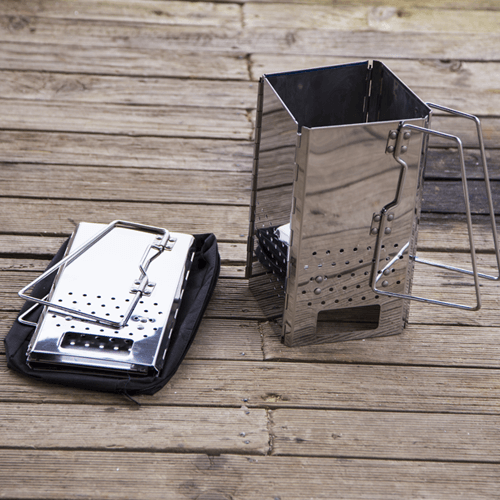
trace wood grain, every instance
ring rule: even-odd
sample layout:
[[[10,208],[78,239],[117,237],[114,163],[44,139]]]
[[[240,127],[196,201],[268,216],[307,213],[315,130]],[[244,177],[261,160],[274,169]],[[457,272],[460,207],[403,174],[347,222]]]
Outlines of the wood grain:
[[[1,169],[0,180],[6,192],[12,196],[36,198],[41,191],[49,198],[62,199],[112,200],[133,202],[137,201],[167,203],[177,202],[211,204],[241,205],[247,207],[250,196],[250,175],[246,172],[201,172],[196,176],[192,170],[155,169],[143,168],[117,168],[83,167],[28,164],[4,164]]]
[[[38,15],[44,17],[55,17],[88,20],[111,20],[125,23],[130,21],[172,25],[191,25],[217,27],[241,27],[241,22],[240,8],[234,4],[194,2],[187,2],[171,0],[167,3],[156,0],[74,0],[70,2],[62,1],[38,0],[36,3],[24,0],[4,0],[3,5],[3,11],[13,16],[29,16]]]
[[[395,365],[341,364],[320,363],[204,360],[184,360],[179,369],[167,386],[153,396],[137,396],[137,400],[144,405],[240,407],[257,408],[269,408],[338,409],[438,413],[499,415],[500,378],[499,371],[486,368],[430,367]],[[92,404],[106,405],[125,400],[121,395],[102,394],[47,384],[15,374],[6,368],[4,356],[0,356],[0,400],[4,402]]]
[[[305,10],[301,5],[291,4],[284,10],[281,4],[265,3],[249,3],[244,4],[243,11],[246,28],[301,29],[336,30],[340,31],[347,30],[360,31],[364,30],[393,32],[406,34],[410,32],[437,32],[490,33],[497,30],[500,20],[500,16],[497,12],[476,10],[471,11],[461,10],[429,9],[421,8],[383,6],[377,7],[353,5],[311,5]]]
[[[499,415],[485,415],[413,414],[398,412],[364,412],[278,409],[271,412],[273,443],[272,455],[303,456],[327,456],[388,459],[443,460],[463,462],[482,460],[498,463],[500,458],[496,441]]]
[[[70,235],[79,221],[106,223],[115,220],[128,220],[161,227],[167,226],[171,230],[193,234],[214,232],[219,240],[246,242],[248,227],[248,207],[228,206],[219,205],[209,206],[198,205],[193,198],[192,204],[131,203],[114,201],[90,202],[75,200],[57,200],[0,198],[0,226],[3,232],[46,235]],[[15,219],[11,216],[15,213]]]
[[[167,454],[110,451],[104,452],[49,450],[2,450],[2,465],[0,476],[6,498],[29,499],[34,497],[46,499],[75,499],[83,496],[92,497],[96,494],[112,499],[125,497],[163,499],[166,493],[173,500],[190,498],[221,499],[237,498],[242,500],[260,498],[300,500],[306,498],[328,499],[334,490],[336,498],[382,500],[421,497],[447,499],[468,498],[493,499],[499,488],[499,466],[495,464],[473,464],[332,458],[298,457],[264,457],[233,455],[208,456],[204,454]]]
[[[417,324],[411,324],[399,335],[377,339],[372,339],[289,348],[282,344],[276,331],[265,323],[260,326],[263,336],[265,360],[284,361],[381,364],[394,362],[407,365],[415,365],[488,367],[495,369],[500,367],[500,353],[496,346],[496,340],[500,332],[498,327],[485,327],[480,329],[473,326],[452,326]]]
[[[258,454],[266,454],[268,447],[267,417],[265,410],[253,410],[246,413],[245,409],[188,407],[173,407],[168,409],[157,407],[132,408],[125,401],[123,405],[104,406],[100,405],[54,405],[50,404],[36,405],[11,403],[3,405],[0,444],[1,448],[24,448],[29,441],[32,447],[40,449],[55,449],[134,450],[145,450],[149,452],[186,451],[217,454],[223,452]],[[115,432],[109,433],[110,427]]]
[[[356,0],[352,1],[344,0],[336,0],[335,5],[357,5],[405,7],[418,8],[422,7],[432,9],[458,9],[498,10],[499,6],[495,0],[479,0],[472,4],[466,0]],[[243,4],[251,2],[256,3],[290,4],[290,3],[327,5],[331,5],[331,0],[302,0],[219,0],[223,2]],[[197,0],[200,1],[212,1],[210,0]]]
[[[11,131],[1,130],[0,135],[0,161],[8,162],[56,164],[91,166],[151,168],[166,169],[221,170],[252,171],[253,145],[247,141],[240,141],[188,138],[138,137],[96,134],[40,132],[36,131]]]
[[[232,80],[248,79],[248,70],[247,61],[243,53],[214,53],[210,55],[209,65],[206,56],[187,47],[183,50],[165,50],[161,48],[149,48],[106,45],[74,45],[70,38],[48,41],[47,43],[17,42],[7,36],[5,40],[0,42],[1,57],[0,68],[4,70],[25,70],[29,69],[44,72],[86,73],[92,75],[116,75],[150,77],[210,78],[214,79],[223,78],[230,88]],[[43,73],[39,73],[40,78],[44,78]]]
[[[43,73],[31,71],[1,71],[0,90],[3,99],[20,99],[74,102],[91,102],[95,103],[163,106],[167,105],[250,109],[255,106],[257,93],[257,84],[252,82],[228,80],[222,87],[217,80],[194,79],[176,78],[153,78],[122,76],[112,76],[58,73]]]
[[[182,106],[133,106],[114,104],[73,103],[48,101],[44,102],[16,99],[9,99],[1,102],[0,107],[3,117],[2,128],[20,130],[42,130],[64,132],[75,132],[121,134],[136,136],[147,135],[153,136],[214,138],[249,139],[251,134],[251,124],[245,111],[226,108],[207,108],[195,107],[190,109]]]
[[[443,22],[436,14],[436,30],[430,35],[431,25],[427,30],[406,33],[377,30],[355,31],[350,28],[348,21],[342,30],[329,30],[286,28],[265,28],[243,29],[190,25],[171,25],[167,31],[161,24],[134,22],[122,23],[105,20],[89,22],[84,20],[8,15],[4,14],[0,19],[0,41],[42,43],[52,43],[56,40],[62,44],[70,45],[69,40],[78,45],[85,46],[97,45],[138,49],[169,50],[215,52],[226,52],[239,54],[252,53],[301,54],[317,54],[350,57],[452,59],[483,61],[495,60],[497,53],[496,48],[500,35],[495,31],[477,33],[473,32],[439,32]]]

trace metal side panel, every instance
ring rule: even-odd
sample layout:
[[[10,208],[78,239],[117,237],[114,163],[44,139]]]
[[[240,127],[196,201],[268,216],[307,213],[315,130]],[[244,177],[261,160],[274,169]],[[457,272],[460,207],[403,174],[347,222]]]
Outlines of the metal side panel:
[[[392,155],[385,153],[390,130],[397,129],[398,122],[382,122],[303,130],[303,140],[307,132],[308,140],[302,143],[306,149],[299,155],[303,158],[299,171],[296,208],[292,220],[293,238],[290,255],[296,270],[287,287],[287,308],[284,315],[285,344],[290,345],[394,334],[402,331],[404,301],[378,295],[372,291],[370,281],[373,265],[378,213],[396,196],[401,168]],[[390,223],[384,229],[384,243],[380,258],[379,269],[396,259],[386,271],[386,289],[403,293],[409,288],[407,267],[412,265],[407,251],[399,254],[411,242],[419,201],[416,197],[419,176],[422,141],[421,136],[409,141],[405,156],[408,166],[401,203],[392,211]],[[317,318],[331,320],[331,334],[319,339],[316,334]],[[363,317],[379,309],[379,318],[363,328]],[[350,311],[351,321],[357,325],[351,332],[347,326],[346,311]],[[424,125],[424,119],[412,121]],[[340,330],[336,329],[337,317]],[[323,332],[328,331],[323,324]]]

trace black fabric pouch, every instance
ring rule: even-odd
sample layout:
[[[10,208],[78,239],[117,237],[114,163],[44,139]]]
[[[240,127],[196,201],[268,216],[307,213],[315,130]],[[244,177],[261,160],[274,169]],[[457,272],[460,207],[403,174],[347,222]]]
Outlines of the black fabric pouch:
[[[213,234],[194,235],[195,254],[191,270],[170,342],[163,368],[158,376],[133,376],[109,373],[76,372],[64,369],[45,369],[31,368],[26,362],[26,352],[35,328],[22,324],[16,320],[5,339],[5,344],[8,367],[18,372],[47,382],[91,390],[118,393],[129,396],[140,394],[152,395],[163,387],[175,373],[186,354],[194,338],[217,281],[220,270],[220,258],[216,239]],[[42,298],[49,292],[55,277],[54,273],[34,287],[32,296]],[[50,263],[49,267],[60,261],[63,257],[69,240],[64,243]],[[36,323],[41,313],[42,308],[38,306],[26,319]],[[26,302],[21,310],[20,314],[28,310],[34,303]]]

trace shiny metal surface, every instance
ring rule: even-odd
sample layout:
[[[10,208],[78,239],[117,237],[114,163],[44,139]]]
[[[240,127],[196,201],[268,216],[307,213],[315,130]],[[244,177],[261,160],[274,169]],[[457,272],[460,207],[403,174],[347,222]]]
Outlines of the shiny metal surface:
[[[381,269],[405,248],[410,249],[416,245],[416,215],[419,211],[422,137],[411,138],[406,144],[405,160],[408,166],[403,179],[400,167],[386,149],[390,132],[397,129],[401,121],[424,127],[428,124],[430,110],[382,64],[366,62],[320,69],[265,76],[261,79],[252,204],[248,275],[251,287],[267,317],[282,320],[282,334],[287,345],[394,334],[402,330],[407,309],[403,300],[378,294],[372,290],[370,283],[380,213],[398,194],[399,202],[391,212],[377,264]],[[412,264],[407,252],[395,260],[386,276],[384,289],[397,293],[409,293]],[[317,320],[329,320],[331,335],[320,339],[316,333]],[[282,241],[280,227],[289,224],[291,228],[288,245]]]
[[[42,367],[47,364],[66,366],[76,369],[116,370],[140,374],[156,373],[161,369],[191,263],[193,236],[165,231],[158,236],[143,229],[135,230],[130,227],[115,227],[89,247],[85,243],[93,240],[107,228],[99,224],[80,223],[68,247],[65,263],[60,269],[48,298],[53,305],[45,305],[28,350],[28,363]]]

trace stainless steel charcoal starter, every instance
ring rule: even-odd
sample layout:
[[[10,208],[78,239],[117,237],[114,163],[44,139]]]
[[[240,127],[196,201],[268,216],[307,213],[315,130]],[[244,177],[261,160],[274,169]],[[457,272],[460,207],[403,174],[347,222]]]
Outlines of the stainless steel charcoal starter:
[[[21,291],[20,296],[36,304],[19,318],[20,322],[37,327],[27,350],[28,365],[39,368],[63,368],[76,370],[111,371],[126,374],[146,375],[158,373],[162,368],[170,338],[192,262],[194,238],[190,235],[170,232],[165,229],[127,222],[116,221],[108,225],[80,223],[70,241],[64,258]],[[49,294],[43,300],[30,297],[25,293],[48,276],[58,271]],[[43,305],[43,310],[37,325],[26,320],[32,309]]]
[[[497,280],[498,276],[478,272],[462,145],[458,137],[430,129],[432,108],[475,121],[482,159],[497,265],[500,261],[493,206],[480,123],[476,117],[422,101],[380,61],[357,63],[300,71],[263,75],[259,85],[247,269],[250,286],[267,318],[275,319],[287,346],[398,334],[403,331],[411,300],[475,310],[481,306],[478,278]],[[421,260],[416,255],[417,234],[428,140],[430,135],[438,136],[457,149],[460,161],[471,257],[471,269]],[[476,304],[467,305],[411,295],[412,278],[416,261],[470,275],[474,278]],[[317,328],[318,322],[326,320],[327,327]]]

